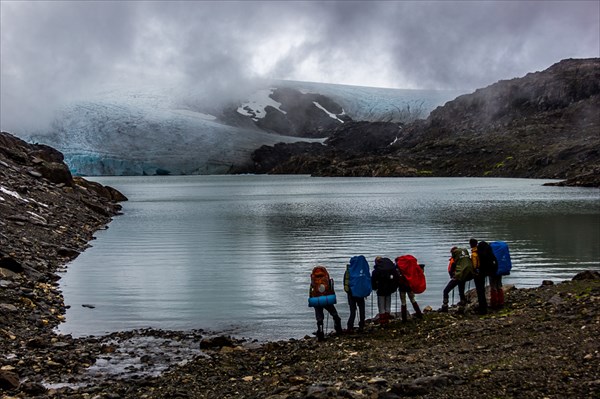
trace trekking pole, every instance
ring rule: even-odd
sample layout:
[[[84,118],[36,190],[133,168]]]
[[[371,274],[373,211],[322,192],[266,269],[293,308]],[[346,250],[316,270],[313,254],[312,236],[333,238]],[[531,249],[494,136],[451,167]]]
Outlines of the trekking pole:
[[[398,291],[394,292],[396,293],[395,298],[395,315],[399,314],[398,313]]]
[[[329,313],[327,313],[326,323],[326,327],[324,332],[325,334],[328,330],[328,329]]]
[[[453,288],[452,293],[452,305],[454,305],[454,301],[455,291]]]
[[[373,295],[371,295],[371,319],[373,319]]]

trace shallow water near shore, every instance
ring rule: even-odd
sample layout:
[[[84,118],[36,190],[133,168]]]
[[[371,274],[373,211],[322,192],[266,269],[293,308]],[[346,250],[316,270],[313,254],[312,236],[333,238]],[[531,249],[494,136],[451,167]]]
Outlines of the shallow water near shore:
[[[448,280],[446,268],[451,245],[467,246],[470,237],[488,241],[501,240],[509,242],[514,270],[503,282],[521,287],[538,286],[542,280],[564,281],[583,269],[597,268],[600,261],[600,189],[544,187],[543,180],[471,178],[314,178],[306,176],[167,176],[163,177],[106,177],[89,179],[117,188],[130,199],[124,203],[123,215],[114,218],[107,230],[98,231],[91,247],[70,264],[62,275],[61,286],[69,310],[59,332],[75,336],[96,335],[139,328],[204,329],[264,340],[299,338],[315,330],[314,311],[307,307],[309,276],[314,265],[326,265],[337,284],[338,309],[345,323],[349,311],[341,280],[349,257],[363,253],[372,265],[375,256],[395,257],[410,252],[426,265],[427,291],[417,297],[421,306],[440,307],[442,290]],[[376,301],[367,300],[367,318],[377,313]],[[398,298],[393,299],[393,308],[400,306]]]

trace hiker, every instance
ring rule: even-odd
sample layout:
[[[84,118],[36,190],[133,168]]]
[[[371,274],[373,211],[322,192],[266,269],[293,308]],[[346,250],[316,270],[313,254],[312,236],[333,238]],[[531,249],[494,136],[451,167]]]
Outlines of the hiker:
[[[422,318],[423,315],[415,298],[415,293],[421,293],[425,291],[426,283],[423,264],[418,264],[417,259],[411,255],[403,255],[395,259],[395,263],[398,268],[400,275],[398,292],[400,292],[401,306],[401,316],[402,322],[406,322],[408,315],[406,296],[408,295],[410,301],[415,312],[415,318]]]
[[[336,297],[334,287],[334,282],[331,278],[327,270],[324,266],[315,266],[311,274],[311,281],[309,293],[308,307],[314,307],[317,324],[317,332],[316,334],[318,341],[323,341],[325,337],[323,326],[324,316],[324,310],[327,310],[329,314],[333,317],[335,330],[337,334],[342,334],[341,319],[334,305],[336,302]]]
[[[462,307],[467,304],[465,293],[465,282],[473,278],[473,265],[467,249],[455,247],[451,247],[451,257],[448,267],[448,271],[451,279],[443,291],[443,303],[441,309],[442,312],[448,312],[448,304],[449,294],[454,288],[458,286],[460,299],[458,305]]]
[[[354,330],[354,323],[356,316],[356,310],[359,309],[359,316],[358,331],[363,332],[365,325],[365,298],[371,294],[372,287],[370,269],[367,261],[364,256],[360,255],[351,258],[344,274],[344,289],[348,297],[348,302],[350,309],[350,314],[347,323],[347,332],[351,334]]]
[[[478,241],[472,237],[469,241],[469,243],[471,250],[471,259],[473,267],[474,275],[474,279],[478,301],[477,313],[483,315],[487,314],[487,308],[486,291],[485,287],[486,283],[486,275],[480,266],[480,259],[478,255]]]
[[[479,274],[483,276],[483,283],[485,286],[485,278],[489,276],[490,292],[490,307],[494,309],[497,305],[497,296],[495,287],[497,283],[495,279],[498,268],[497,260],[490,245],[484,241],[480,241],[477,245],[477,250],[479,262]],[[501,276],[497,276],[500,278],[500,287],[501,285]]]
[[[491,307],[495,309],[501,309],[504,305],[504,291],[502,285],[502,275],[509,275],[512,267],[512,263],[507,242],[501,241],[494,241],[489,244],[490,247],[496,260],[496,264],[497,268],[495,272],[490,274],[490,285]]]
[[[379,256],[375,258],[375,263],[371,278],[372,286],[373,290],[377,291],[379,318],[379,322],[382,327],[388,324],[391,316],[391,295],[398,289],[399,277],[399,273],[397,268],[389,258],[383,258]]]

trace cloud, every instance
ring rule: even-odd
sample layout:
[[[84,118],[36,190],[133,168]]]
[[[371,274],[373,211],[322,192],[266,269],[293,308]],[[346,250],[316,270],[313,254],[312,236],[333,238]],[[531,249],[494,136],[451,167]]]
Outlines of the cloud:
[[[274,78],[386,87],[454,89],[470,90],[546,68],[563,58],[600,57],[600,5],[597,1],[509,2],[432,1],[426,2],[298,2],[118,1],[81,1],[53,2],[1,1],[0,6],[0,116],[3,129],[39,124],[49,119],[56,108],[69,101],[109,87],[122,86],[169,86],[185,88],[187,96],[212,101],[227,101],[228,97],[241,94],[260,78]]]

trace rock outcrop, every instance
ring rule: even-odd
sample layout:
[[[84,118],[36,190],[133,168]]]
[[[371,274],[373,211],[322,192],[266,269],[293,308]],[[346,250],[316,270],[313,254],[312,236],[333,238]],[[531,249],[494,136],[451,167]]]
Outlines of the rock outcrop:
[[[600,186],[600,58],[563,60],[544,71],[531,73],[523,77],[499,82],[470,94],[461,96],[432,111],[428,118],[405,125],[391,124],[376,124],[365,122],[345,124],[329,131],[326,152],[328,160],[323,158],[323,150],[315,147],[315,154],[291,150],[294,144],[287,146],[288,160],[282,160],[282,154],[271,150],[271,156],[277,159],[277,165],[270,170],[256,169],[260,173],[291,173],[301,165],[307,165],[301,172],[317,175],[352,175],[358,164],[363,169],[398,177],[398,171],[413,171],[420,176],[488,176],[569,179],[568,184]],[[269,151],[263,148],[254,154],[255,165],[259,157],[261,166],[271,162],[263,156]],[[397,166],[392,168],[378,164],[389,164],[393,159]],[[383,133],[387,130],[396,131],[394,135]]]
[[[79,255],[88,245],[94,231],[106,225],[122,209],[117,201],[125,201],[126,197],[115,189],[81,179],[72,177],[62,159],[62,153],[43,145],[29,144],[3,131],[0,135],[0,276],[9,280],[0,280],[3,286],[0,304],[15,306],[14,312],[9,312],[0,319],[0,328],[16,329],[20,326],[12,317],[23,311],[30,312],[30,322],[53,326],[60,322],[64,309],[55,301],[61,297],[53,283],[57,278],[53,274],[62,263]],[[39,309],[56,308],[52,315],[44,315]],[[28,292],[25,306],[19,297],[18,292]],[[40,287],[49,292],[48,296],[33,294]],[[54,298],[48,303],[48,297]],[[16,297],[12,289],[16,290]]]

